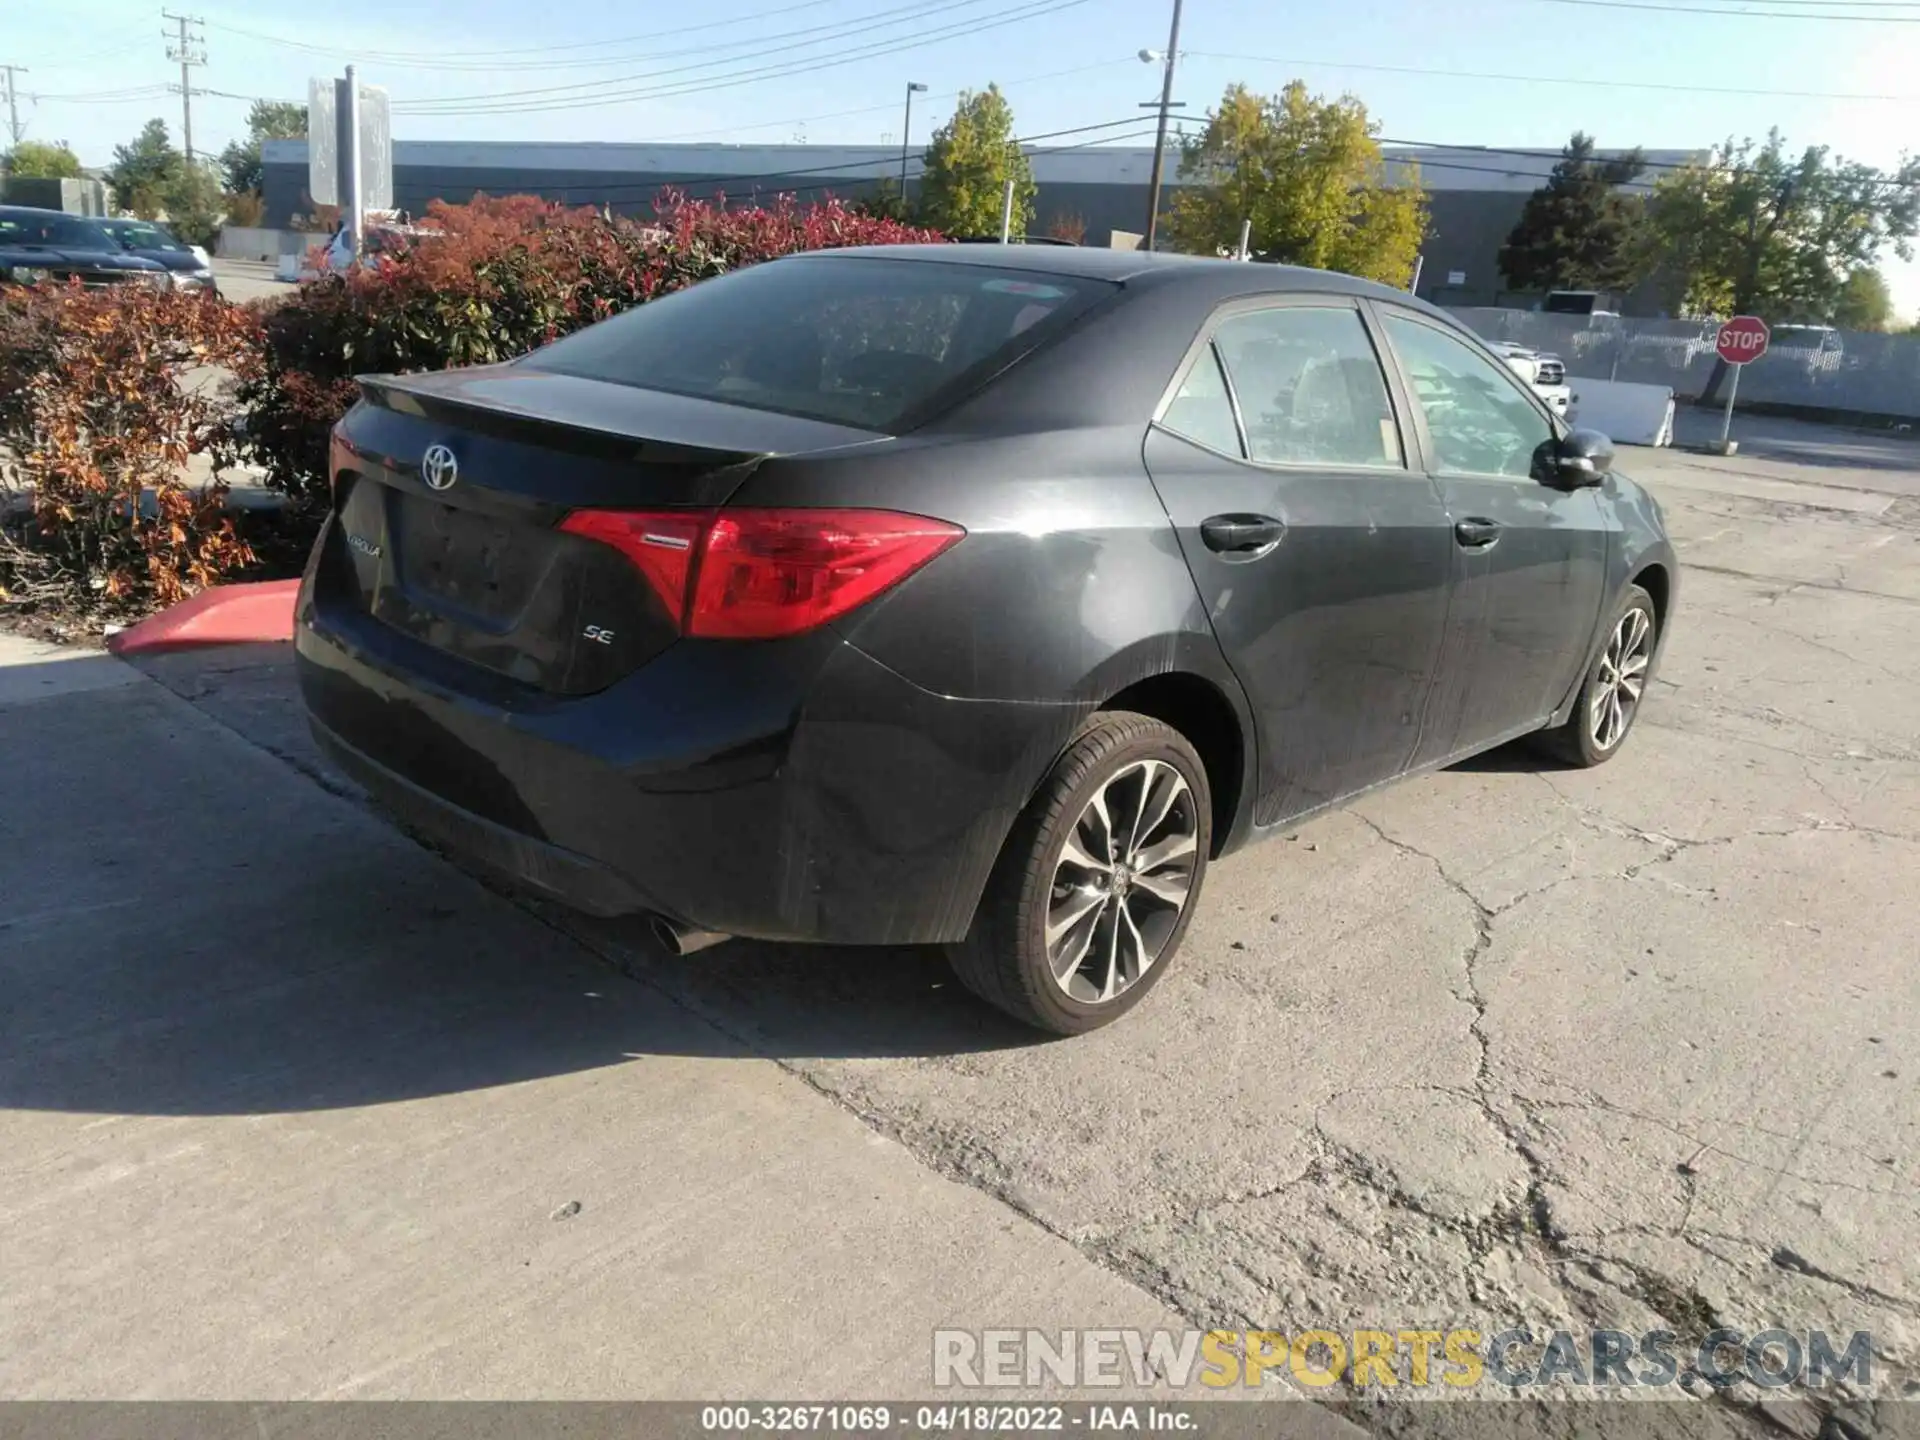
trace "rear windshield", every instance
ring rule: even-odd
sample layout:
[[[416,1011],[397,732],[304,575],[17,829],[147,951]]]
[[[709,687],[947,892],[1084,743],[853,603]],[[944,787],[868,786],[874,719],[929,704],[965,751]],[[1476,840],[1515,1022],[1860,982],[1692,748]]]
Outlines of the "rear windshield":
[[[705,282],[636,308],[535,352],[520,363],[535,368],[887,432],[913,422],[1037,345],[1115,287],[1103,281],[966,264],[870,258],[799,257],[770,262]]]

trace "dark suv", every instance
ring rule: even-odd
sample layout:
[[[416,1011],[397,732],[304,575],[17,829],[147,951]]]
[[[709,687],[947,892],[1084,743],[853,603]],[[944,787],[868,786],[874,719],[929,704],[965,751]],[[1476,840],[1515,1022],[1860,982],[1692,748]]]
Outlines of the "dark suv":
[[[1566,428],[1499,359],[1444,314],[1402,292],[1320,271],[1064,247],[932,245],[792,256],[696,285],[503,366],[372,378],[333,438],[334,507],[302,584],[296,642],[303,695],[321,746],[387,805],[452,851],[523,886],[600,915],[646,912],[678,947],[699,933],[854,943],[944,942],[968,986],[1030,1024],[1070,1034],[1123,1014],[1171,964],[1212,858],[1370,788],[1531,733],[1566,763],[1596,765],[1617,753],[1637,713],[1674,605],[1675,566],[1657,505],[1612,466],[1606,438]]]
[[[22,207],[0,207],[0,283],[31,284],[47,281],[63,283],[76,278],[89,287],[131,282],[167,284],[164,266],[128,252],[96,220],[55,211]]]

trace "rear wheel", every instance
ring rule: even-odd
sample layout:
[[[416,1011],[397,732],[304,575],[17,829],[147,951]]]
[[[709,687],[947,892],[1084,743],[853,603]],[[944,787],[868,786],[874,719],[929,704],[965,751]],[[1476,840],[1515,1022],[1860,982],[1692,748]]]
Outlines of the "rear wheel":
[[[1657,620],[1650,594],[1639,586],[1630,586],[1601,652],[1585,680],[1567,723],[1537,736],[1541,748],[1573,765],[1586,768],[1604,763],[1618,753],[1640,710],[1657,639]]]
[[[1159,720],[1127,711],[1099,714],[1058,760],[1007,841],[967,939],[949,950],[953,968],[968,989],[1023,1023],[1062,1035],[1083,1033],[1114,1021],[1140,1002],[1170,965],[1199,898],[1211,842],[1211,800],[1204,767],[1187,739]]]

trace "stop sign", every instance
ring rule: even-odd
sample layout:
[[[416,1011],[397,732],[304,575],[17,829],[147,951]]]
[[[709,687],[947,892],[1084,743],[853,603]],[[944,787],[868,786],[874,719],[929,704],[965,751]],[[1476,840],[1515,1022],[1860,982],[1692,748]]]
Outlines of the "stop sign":
[[[1741,366],[1760,358],[1767,350],[1770,336],[1768,327],[1760,318],[1752,316],[1737,316],[1725,323],[1718,333],[1716,348],[1719,357],[1730,365]]]

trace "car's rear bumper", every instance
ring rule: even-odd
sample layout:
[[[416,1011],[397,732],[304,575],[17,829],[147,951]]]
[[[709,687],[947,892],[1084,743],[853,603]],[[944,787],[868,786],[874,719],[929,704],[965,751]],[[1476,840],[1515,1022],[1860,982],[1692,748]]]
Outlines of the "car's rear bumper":
[[[397,820],[439,846],[521,888],[597,916],[625,915],[648,908],[646,899],[631,884],[598,862],[530,837],[466,811],[365,755],[314,718],[309,726],[323,754]]]
[[[317,739],[335,763],[401,819],[461,860],[592,914],[655,912],[692,928],[760,938],[865,943],[923,943],[961,939],[1013,820],[1087,706],[958,700],[924,691],[827,630],[794,642],[752,645],[683,641],[601,694],[565,699],[543,695],[464,667],[363,615],[316,606],[303,590],[294,635],[302,693]]]

